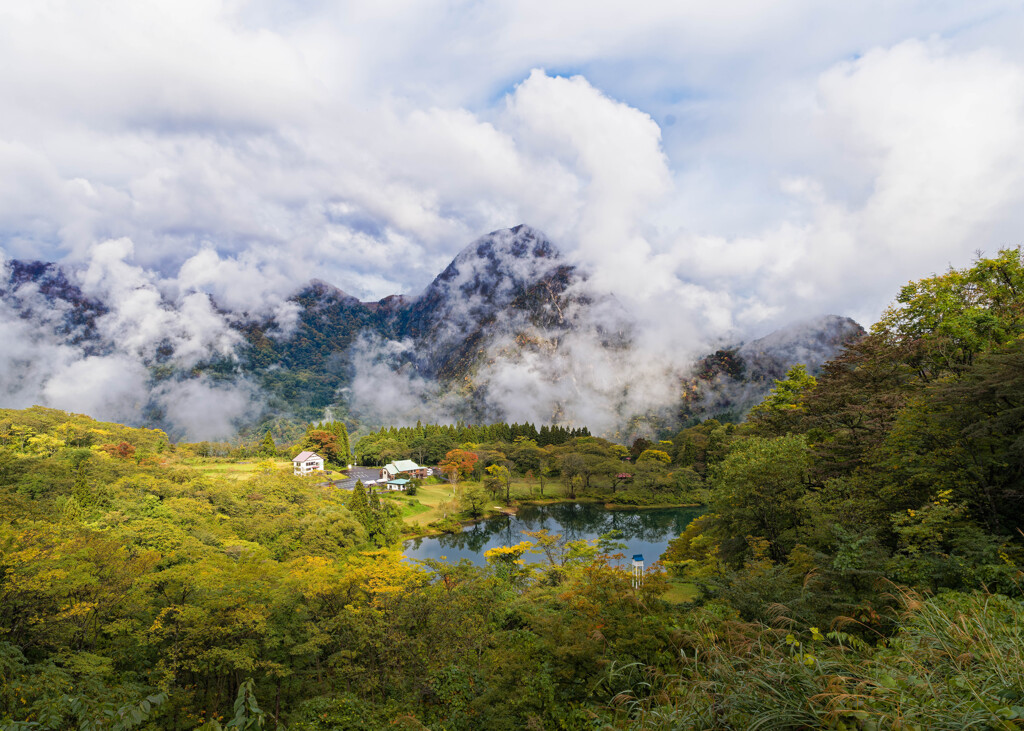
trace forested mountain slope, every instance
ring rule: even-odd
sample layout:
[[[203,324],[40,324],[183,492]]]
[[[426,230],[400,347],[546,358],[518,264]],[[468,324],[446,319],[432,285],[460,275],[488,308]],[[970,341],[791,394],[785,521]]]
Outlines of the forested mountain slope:
[[[1024,262],[1018,249],[974,265],[909,284],[871,332],[824,366],[818,378],[795,366],[740,426],[710,420],[680,430],[671,440],[626,446],[583,435],[542,446],[507,424],[472,428],[480,442],[451,450],[467,468],[452,509],[471,516],[473,497],[504,469],[521,477],[536,470],[590,498],[612,499],[623,490],[623,459],[631,456],[630,494],[698,496],[707,507],[637,585],[613,557],[614,535],[602,547],[538,533],[488,555],[487,567],[401,560],[399,502],[312,484],[267,461],[251,464],[246,479],[229,479],[193,445],[173,444],[159,431],[132,429],[50,409],[0,410],[0,728],[135,728],[175,730],[258,727],[313,731],[396,728],[653,728],[1012,729],[1024,727],[1024,448]],[[379,433],[374,444],[443,433],[412,427]],[[669,579],[691,585],[697,600],[680,603],[666,591]],[[531,549],[549,557],[538,565],[519,560]]]

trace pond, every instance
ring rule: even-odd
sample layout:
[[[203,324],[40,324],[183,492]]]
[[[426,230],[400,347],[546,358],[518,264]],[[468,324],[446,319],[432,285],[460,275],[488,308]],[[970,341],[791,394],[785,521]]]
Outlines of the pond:
[[[561,503],[548,505],[521,507],[516,515],[501,515],[467,526],[459,533],[413,539],[406,542],[404,552],[408,559],[444,559],[453,563],[465,558],[479,565],[485,565],[484,552],[498,546],[509,546],[530,539],[521,532],[543,530],[561,534],[570,540],[594,539],[615,529],[622,531],[621,539],[628,547],[622,551],[628,558],[635,554],[643,554],[648,567],[658,560],[671,539],[679,535],[686,526],[704,511],[700,508],[609,509],[599,503]],[[541,555],[529,553],[523,557],[528,561],[537,562],[542,560]]]

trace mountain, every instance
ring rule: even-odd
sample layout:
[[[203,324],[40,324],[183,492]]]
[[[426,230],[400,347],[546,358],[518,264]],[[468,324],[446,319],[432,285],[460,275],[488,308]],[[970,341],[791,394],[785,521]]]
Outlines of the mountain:
[[[558,332],[572,326],[566,312],[572,304],[587,304],[587,298],[568,294],[570,287],[582,279],[575,266],[566,264],[553,244],[541,233],[524,224],[510,229],[493,232],[476,240],[457,255],[450,265],[406,308],[396,311],[396,331],[400,337],[411,338],[415,343],[417,371],[422,375],[443,379],[464,377],[486,352],[490,341],[496,334],[521,332],[530,329]]]
[[[809,372],[815,374],[847,344],[865,334],[864,328],[850,318],[833,315],[828,315],[790,324],[759,339],[720,349],[698,361],[692,376],[683,380],[683,396],[679,417],[688,424],[708,417],[730,422],[737,420],[764,398],[776,380],[782,379],[793,364],[805,364]]]
[[[793,363],[802,362],[815,369],[863,330],[850,319],[832,316],[787,327],[758,340],[718,350],[681,375],[679,365],[636,352],[632,337],[637,325],[613,295],[594,291],[585,272],[565,259],[545,234],[524,225],[486,234],[465,247],[419,296],[396,295],[365,303],[324,281],[312,280],[291,296],[278,317],[254,317],[221,309],[207,294],[172,302],[145,277],[117,301],[82,292],[80,273],[43,262],[6,262],[0,272],[0,307],[6,317],[21,323],[16,339],[44,339],[59,350],[58,367],[79,380],[85,370],[95,383],[130,383],[131,379],[96,374],[109,363],[128,361],[140,394],[122,385],[125,412],[95,415],[164,427],[178,436],[194,435],[213,419],[242,428],[285,415],[301,421],[320,420],[328,407],[338,417],[366,424],[426,420],[561,422],[613,433],[636,414],[657,415],[645,422],[669,429],[671,423],[713,416],[737,418],[762,397]],[[27,385],[12,399],[58,405],[43,368],[34,395]],[[0,364],[0,379],[7,379],[32,354]],[[153,311],[150,320],[136,314],[140,290]],[[150,330],[152,342],[139,347]],[[130,324],[117,331],[112,322]]]
[[[0,268],[0,301],[5,305],[20,319],[32,322],[39,328],[51,333],[61,340],[72,344],[85,346],[91,355],[101,348],[96,328],[96,320],[107,312],[107,308],[100,302],[86,296],[78,286],[70,281],[65,271],[57,264],[38,261],[22,261],[14,260],[6,263],[6,273]]]

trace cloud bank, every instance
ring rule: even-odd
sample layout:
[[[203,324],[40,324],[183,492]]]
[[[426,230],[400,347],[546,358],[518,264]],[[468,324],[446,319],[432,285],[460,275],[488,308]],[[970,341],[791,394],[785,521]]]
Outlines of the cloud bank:
[[[807,2],[646,3],[628,13],[583,3],[394,3],[113,2],[98,11],[59,4],[19,4],[0,9],[0,247],[5,258],[57,260],[77,269],[83,291],[109,307],[97,325],[114,348],[96,354],[55,341],[4,304],[0,388],[10,406],[39,400],[111,418],[142,418],[142,364],[164,359],[183,370],[210,358],[230,358],[238,338],[227,325],[232,318],[275,316],[283,338],[294,329],[297,313],[287,296],[315,276],[364,299],[421,291],[466,243],[484,232],[524,222],[548,233],[569,259],[590,271],[594,289],[612,294],[637,318],[636,344],[658,358],[682,361],[722,338],[748,338],[808,314],[836,312],[870,323],[904,282],[1019,242],[1024,206],[1024,49],[1024,13],[1017,3],[865,3],[835,8]],[[537,368],[525,361],[490,375],[494,393],[516,394]],[[183,394],[152,392],[167,413],[221,394],[198,382]],[[226,401],[228,418],[204,433],[212,434],[249,408],[255,393],[243,383]],[[602,375],[585,387],[601,390]]]

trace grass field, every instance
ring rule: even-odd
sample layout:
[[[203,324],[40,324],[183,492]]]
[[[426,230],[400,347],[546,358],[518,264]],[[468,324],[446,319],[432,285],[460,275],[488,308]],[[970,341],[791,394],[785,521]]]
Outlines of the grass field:
[[[671,603],[680,604],[693,602],[698,596],[699,592],[694,584],[677,579],[670,579],[670,589],[661,597],[666,601]]]
[[[250,479],[256,474],[258,460],[252,460],[241,462],[211,462],[204,460],[186,460],[182,463],[205,475],[218,477],[226,480],[242,481]],[[291,471],[291,461],[278,460],[274,463],[277,470]]]
[[[458,512],[457,495],[459,490],[466,485],[475,485],[480,483],[470,481],[461,483],[454,489],[448,483],[422,486],[411,499],[419,502],[425,508],[419,511],[402,512],[405,522],[412,525],[425,526],[444,518],[446,513],[449,517]],[[530,499],[535,500],[542,499],[536,482],[530,484],[523,480],[514,480],[511,486],[511,497],[517,500]],[[545,486],[544,498],[558,499],[564,497],[564,487],[559,483],[548,481]],[[487,507],[488,511],[496,505],[501,505],[501,501],[488,502]]]
[[[408,519],[429,511],[429,507],[419,502],[415,496],[408,496],[401,493],[389,492],[378,493],[382,499],[390,500],[401,508],[401,517],[406,522],[412,522]]]
[[[457,508],[451,485],[447,484],[427,485],[419,487],[416,494],[412,499],[417,500],[424,510],[404,516],[405,521],[413,525],[425,526],[435,521],[443,519],[446,512],[450,515],[456,512]]]

